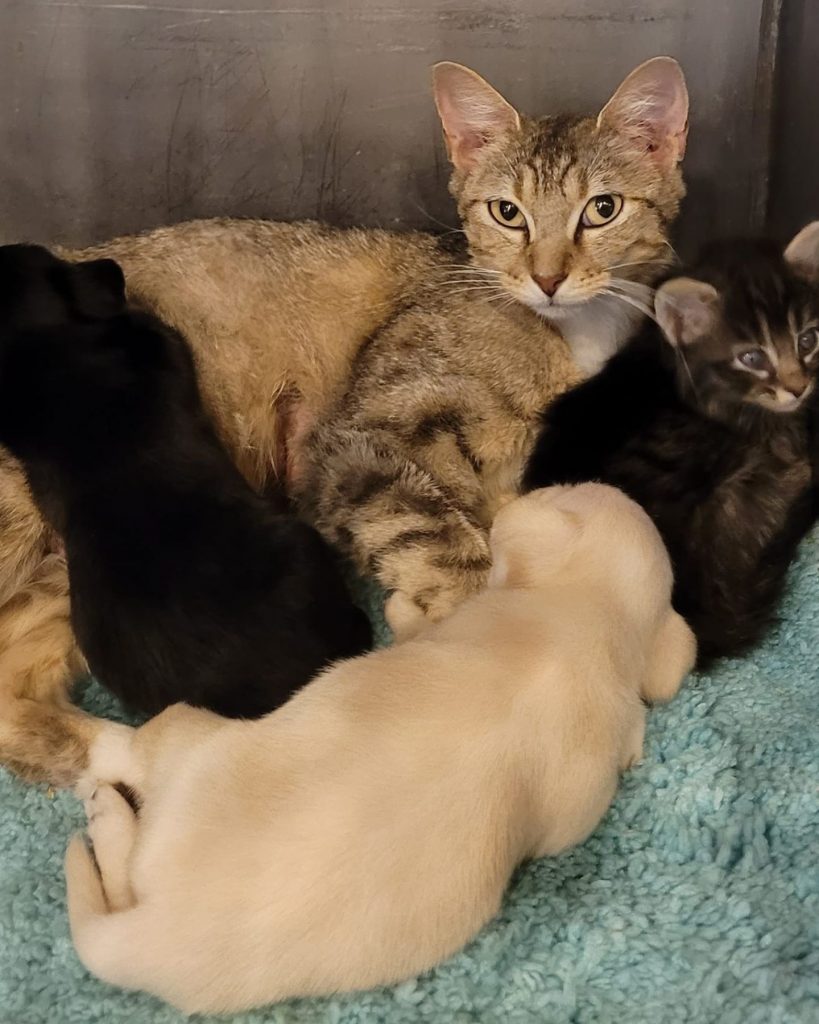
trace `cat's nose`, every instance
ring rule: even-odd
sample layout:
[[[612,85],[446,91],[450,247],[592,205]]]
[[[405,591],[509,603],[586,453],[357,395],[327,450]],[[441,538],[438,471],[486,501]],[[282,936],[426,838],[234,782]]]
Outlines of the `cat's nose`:
[[[533,274],[533,279],[548,297],[553,297],[561,284],[566,280],[566,274],[560,274],[549,276],[545,276]]]
[[[792,383],[785,385],[784,390],[790,394],[795,398],[801,398],[805,392],[808,386],[807,382],[796,384]]]

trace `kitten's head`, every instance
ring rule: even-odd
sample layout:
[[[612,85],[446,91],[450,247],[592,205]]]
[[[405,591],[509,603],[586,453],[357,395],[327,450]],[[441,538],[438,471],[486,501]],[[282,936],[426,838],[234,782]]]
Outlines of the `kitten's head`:
[[[791,413],[802,407],[816,387],[819,376],[819,221],[806,226],[785,249],[767,241],[722,243],[709,247],[689,276],[672,279],[658,290],[655,300],[656,318],[665,336],[677,353],[677,366],[681,386],[707,414],[723,418],[751,406],[778,413]]]
[[[434,93],[453,170],[450,189],[457,201],[473,261],[496,286],[545,317],[558,322],[577,311],[585,302],[605,294],[620,294],[625,302],[644,299],[647,294],[632,283],[652,283],[673,260],[667,234],[685,192],[679,164],[685,152],[688,117],[688,98],[684,78],[676,60],[660,56],[641,65],[626,78],[597,117],[556,116],[533,119],[522,116],[476,73],[450,61],[438,64],[434,71]]]
[[[0,441],[21,459],[33,455],[75,460],[100,458],[107,446],[112,450],[166,422],[182,406],[188,408],[196,396],[195,371],[184,341],[154,318],[127,309],[123,273],[111,259],[69,264],[38,246],[0,246]]]

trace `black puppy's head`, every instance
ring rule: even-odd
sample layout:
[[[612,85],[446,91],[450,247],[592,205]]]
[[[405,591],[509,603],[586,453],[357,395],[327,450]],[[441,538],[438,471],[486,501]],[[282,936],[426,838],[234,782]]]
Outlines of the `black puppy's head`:
[[[0,328],[5,329],[28,330],[40,327],[63,326],[69,322],[91,322],[117,315],[125,310],[125,282],[123,274],[117,263],[109,259],[70,263],[59,259],[43,247],[32,245],[0,245]]]
[[[22,460],[33,457],[97,461],[168,429],[168,416],[196,400],[195,374],[189,351],[181,338],[155,318],[127,308],[123,273],[114,261],[105,259],[76,263],[65,262],[39,246],[16,245],[0,247],[0,441]]]

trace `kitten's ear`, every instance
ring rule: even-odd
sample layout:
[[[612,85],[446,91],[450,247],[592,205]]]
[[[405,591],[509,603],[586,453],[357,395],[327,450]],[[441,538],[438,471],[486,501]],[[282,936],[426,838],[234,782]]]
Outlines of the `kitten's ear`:
[[[819,278],[819,221],[813,221],[796,234],[785,250],[784,257],[796,272],[811,279]]]
[[[666,338],[673,347],[691,345],[712,329],[718,317],[719,305],[719,293],[712,285],[690,278],[680,277],[667,282],[656,292],[654,304],[656,319]]]
[[[125,278],[120,266],[109,258],[77,263],[70,266],[70,283],[72,297],[75,309],[82,316],[92,319],[102,319],[119,314],[125,308]]]
[[[669,57],[656,57],[642,64],[629,74],[600,113],[597,123],[598,127],[607,126],[630,140],[633,144],[649,154],[655,162],[670,168],[683,159],[685,151],[688,128],[688,93],[683,73],[677,61]]]
[[[462,65],[445,61],[435,65],[433,69],[433,89],[435,102],[442,124],[449,158],[456,169],[463,172],[471,170],[475,165],[480,149],[500,135],[516,130],[520,125],[520,117],[515,109],[477,73]]]

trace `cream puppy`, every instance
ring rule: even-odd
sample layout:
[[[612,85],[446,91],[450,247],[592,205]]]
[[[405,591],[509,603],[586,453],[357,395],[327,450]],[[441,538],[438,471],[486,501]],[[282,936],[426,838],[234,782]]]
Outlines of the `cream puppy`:
[[[87,806],[97,868],[80,835],[69,845],[66,864],[71,931],[81,960],[93,973],[112,984],[150,991],[189,1013],[238,1011],[285,998],[367,988],[416,975],[460,949],[497,911],[512,871],[523,859],[557,854],[584,840],[597,825],[615,793],[619,773],[641,757],[646,702],[671,699],[695,659],[694,635],[670,606],[672,575],[666,551],[650,519],[622,493],[600,484],[538,491],[504,506],[491,532],[494,567],[488,589],[462,604],[447,621],[425,626],[412,640],[332,667],[276,712],[256,721],[230,721],[178,704],[136,731],[110,724],[92,747],[90,776],[94,783],[125,782],[143,801],[137,817],[112,785],[99,784]]]

